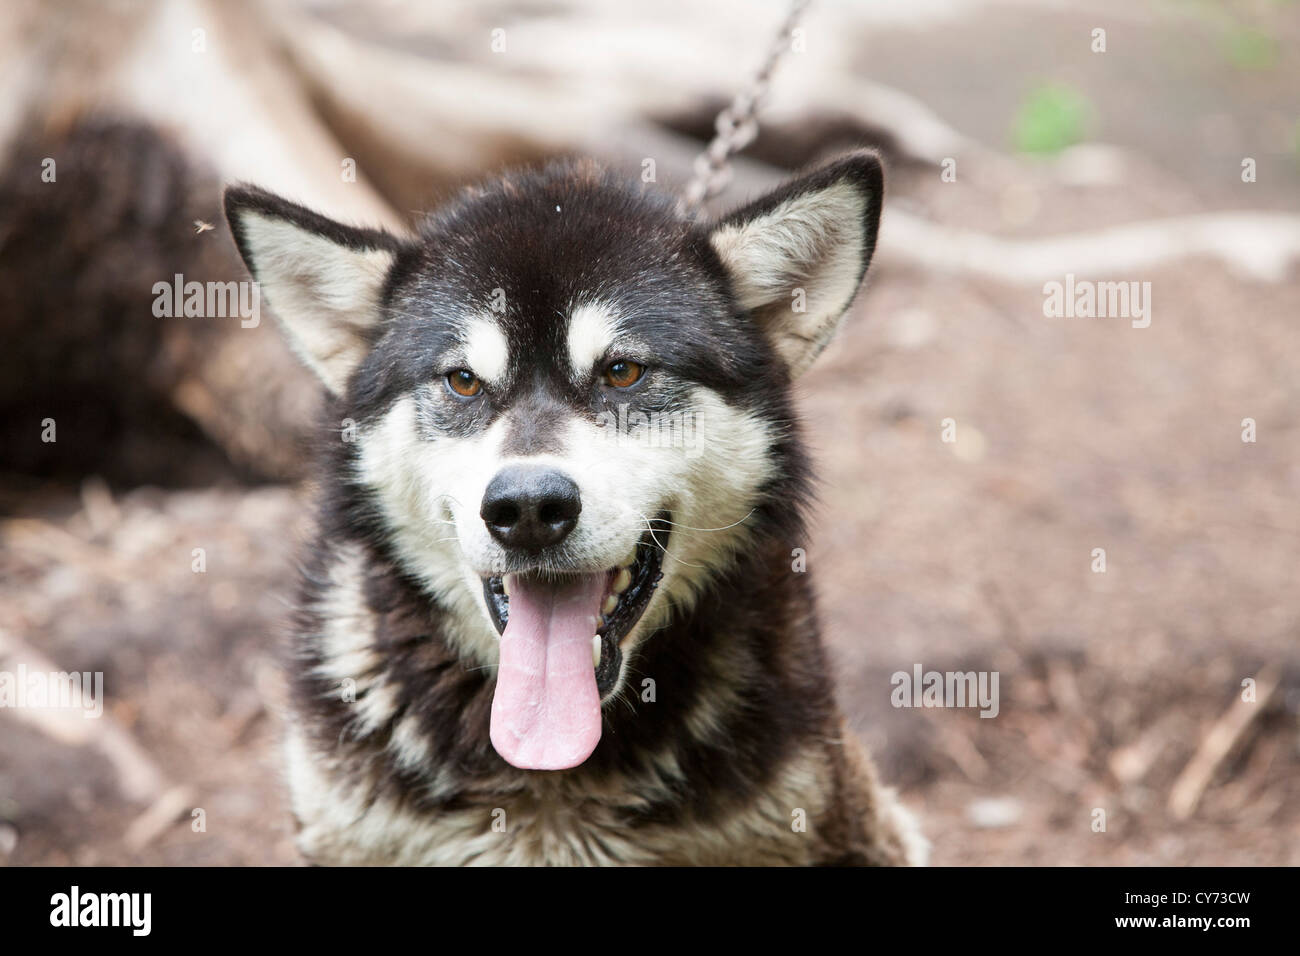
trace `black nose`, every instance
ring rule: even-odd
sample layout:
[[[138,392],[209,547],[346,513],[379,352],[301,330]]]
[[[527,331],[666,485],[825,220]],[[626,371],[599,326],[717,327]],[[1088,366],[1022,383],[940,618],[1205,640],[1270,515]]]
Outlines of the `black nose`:
[[[480,511],[480,515],[494,538],[505,546],[528,551],[536,551],[561,541],[574,529],[581,510],[580,492],[576,484],[561,472],[537,466],[513,466],[502,470],[490,482],[485,492]]]

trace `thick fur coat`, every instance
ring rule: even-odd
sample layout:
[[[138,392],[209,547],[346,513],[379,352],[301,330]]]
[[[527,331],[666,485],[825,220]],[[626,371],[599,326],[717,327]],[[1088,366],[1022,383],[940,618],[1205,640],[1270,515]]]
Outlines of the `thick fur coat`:
[[[312,862],[351,864],[891,864],[922,862],[924,843],[847,731],[835,703],[808,575],[797,570],[791,552],[808,544],[801,513],[809,498],[809,471],[789,388],[827,343],[859,287],[874,247],[883,193],[879,160],[859,151],[810,172],[714,224],[680,219],[670,202],[580,162],[507,177],[461,196],[408,239],[341,225],[251,186],[227,191],[227,215],[240,250],[294,347],[332,395],[319,455],[317,531],[307,550],[292,643],[288,774],[301,851]],[[587,619],[592,672],[553,673],[577,659],[570,637]],[[590,589],[591,616],[550,609]]]

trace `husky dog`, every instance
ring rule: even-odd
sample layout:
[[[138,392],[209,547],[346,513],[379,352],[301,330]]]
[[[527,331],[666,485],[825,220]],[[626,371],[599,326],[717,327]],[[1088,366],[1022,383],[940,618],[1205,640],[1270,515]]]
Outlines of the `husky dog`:
[[[806,541],[801,511],[809,496],[809,475],[789,388],[827,343],[858,289],[873,252],[882,201],[882,169],[875,154],[855,151],[804,175],[711,225],[681,218],[668,199],[631,186],[590,163],[561,163],[470,190],[425,222],[414,240],[342,225],[252,186],[228,189],[225,209],[239,250],[295,349],[332,395],[320,458],[318,529],[307,553],[292,648],[287,771],[301,852],[312,862],[337,864],[897,864],[921,861],[925,845],[848,734],[836,705],[807,575],[792,570],[792,551]]]

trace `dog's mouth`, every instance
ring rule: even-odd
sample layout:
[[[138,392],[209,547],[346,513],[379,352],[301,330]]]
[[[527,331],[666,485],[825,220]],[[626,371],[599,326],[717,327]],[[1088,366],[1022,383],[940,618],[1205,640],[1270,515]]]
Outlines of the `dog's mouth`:
[[[491,736],[494,747],[512,765],[526,769],[565,769],[582,763],[595,748],[601,733],[600,705],[616,685],[623,662],[622,643],[644,614],[662,577],[662,563],[672,522],[666,512],[650,521],[649,526],[623,562],[610,569],[588,573],[560,572],[540,569],[486,577],[482,585],[491,620],[500,634],[500,663],[492,709]]]

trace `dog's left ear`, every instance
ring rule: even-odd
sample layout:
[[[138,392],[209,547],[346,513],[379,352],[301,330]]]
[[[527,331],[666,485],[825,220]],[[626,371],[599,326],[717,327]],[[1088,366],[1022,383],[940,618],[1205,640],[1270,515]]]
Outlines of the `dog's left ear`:
[[[728,273],[740,305],[754,316],[794,377],[804,371],[828,343],[863,280],[874,249],[880,216],[883,185],[881,164],[875,153],[859,150],[789,182],[768,195],[723,218],[710,230],[709,239]]]

